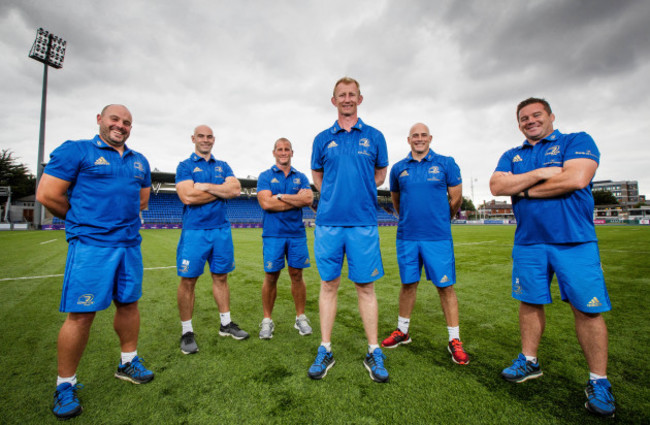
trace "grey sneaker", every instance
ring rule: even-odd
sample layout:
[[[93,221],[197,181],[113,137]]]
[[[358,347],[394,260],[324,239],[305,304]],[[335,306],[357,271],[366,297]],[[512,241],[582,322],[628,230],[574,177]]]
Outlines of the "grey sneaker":
[[[309,319],[303,314],[296,318],[295,325],[294,323],[294,328],[298,330],[301,336],[308,335],[312,334],[312,329],[309,323]]]
[[[195,340],[195,336],[193,332],[187,332],[183,334],[180,340],[180,348],[183,354],[193,354],[199,352],[198,346]]]
[[[264,318],[260,325],[261,329],[259,333],[259,338],[262,339],[271,339],[273,336],[274,326],[274,322],[270,319]]]
[[[248,338],[249,334],[245,331],[241,330],[235,322],[231,321],[227,326],[220,325],[219,335],[225,337],[230,336],[237,340],[243,340]]]

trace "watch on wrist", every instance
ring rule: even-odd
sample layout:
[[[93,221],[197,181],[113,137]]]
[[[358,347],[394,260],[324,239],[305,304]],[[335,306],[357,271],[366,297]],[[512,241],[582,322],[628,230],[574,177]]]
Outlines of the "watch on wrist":
[[[281,200],[282,198],[282,194],[277,194],[276,196],[278,200]]]

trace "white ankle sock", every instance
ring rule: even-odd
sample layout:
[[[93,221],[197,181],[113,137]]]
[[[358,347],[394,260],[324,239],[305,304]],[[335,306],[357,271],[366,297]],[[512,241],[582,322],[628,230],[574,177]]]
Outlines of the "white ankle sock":
[[[402,332],[405,334],[409,334],[408,333],[410,322],[410,318],[406,318],[399,316],[398,317],[398,324],[397,328]]]
[[[324,346],[328,352],[331,352],[331,342],[321,342],[321,346]]]
[[[69,383],[73,386],[77,384],[77,378],[76,374],[70,377],[63,377],[57,376],[57,386],[58,386],[63,383]]]
[[[447,329],[448,329],[449,341],[456,339],[460,340],[459,333],[459,326],[451,327],[448,326]]]
[[[121,360],[122,364],[125,364],[130,362],[134,359],[133,358],[137,356],[137,350],[133,352],[122,352],[121,355]]]
[[[187,321],[181,321],[182,329],[182,335],[183,335],[189,332],[193,332],[192,319],[191,319]]]
[[[226,326],[231,322],[230,312],[229,311],[225,313],[220,313],[220,317],[221,325]]]

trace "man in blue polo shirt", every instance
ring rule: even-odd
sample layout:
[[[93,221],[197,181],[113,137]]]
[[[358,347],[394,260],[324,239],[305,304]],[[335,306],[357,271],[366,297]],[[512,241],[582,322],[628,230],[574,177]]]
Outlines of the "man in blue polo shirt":
[[[347,257],[349,273],[348,278],[354,282],[357,290],[359,309],[368,343],[368,350],[363,363],[369,372],[371,379],[377,382],[388,382],[388,373],[384,365],[384,356],[378,344],[377,337],[378,308],[373,282],[384,275],[380,250],[377,223],[377,187],[384,183],[388,162],[386,142],[381,132],[365,124],[357,115],[357,108],[362,101],[359,84],[355,79],[344,77],[335,84],[331,102],[338,110],[338,118],[334,125],[317,135],[313,144],[311,164],[314,187],[321,192],[316,219],[314,253],[322,282],[319,299],[319,310],[322,341],[315,360],[307,374],[313,379],[321,379],[334,364],[330,338],[336,315],[337,300],[343,257]]]
[[[234,252],[230,224],[226,215],[226,200],[240,196],[241,186],[227,162],[215,159],[211,152],[215,142],[212,129],[204,124],[196,127],[191,139],[196,149],[189,158],[179,163],[176,173],[176,188],[179,198],[184,203],[183,216],[183,228],[177,250],[177,273],[181,278],[177,293],[177,299],[182,329],[180,348],[183,354],[193,354],[198,352],[192,321],[194,307],[196,282],[203,272],[206,260],[209,264],[213,283],[212,288],[214,297],[220,313],[220,326],[219,335],[240,340],[248,338],[249,334],[240,329],[230,316],[230,293],[227,279],[229,273],[235,269]]]
[[[302,219],[302,208],[313,203],[313,194],[307,177],[291,166],[291,159],[293,155],[292,145],[287,138],[279,138],[274,145],[273,154],[276,164],[259,175],[257,186],[257,195],[258,201],[263,210],[263,255],[265,276],[262,288],[263,319],[259,335],[260,339],[272,339],[275,325],[272,319],[272,313],[277,293],[277,281],[284,266],[286,256],[296,312],[296,319],[294,325],[300,335],[309,335],[313,331],[305,314],[306,296],[306,287],[303,277],[302,269],[310,266],[310,262],[305,230]]]
[[[411,127],[407,140],[412,150],[407,157],[394,165],[390,173],[390,188],[393,205],[399,216],[396,244],[398,262],[402,284],[399,296],[399,312],[397,329],[381,343],[383,347],[394,348],[411,342],[409,331],[410,318],[416,299],[416,293],[423,265],[427,279],[433,282],[438,291],[449,334],[448,350],[454,363],[464,365],[469,363],[469,358],[463,347],[459,334],[459,318],[457,297],[453,286],[456,282],[455,262],[450,222],[460,208],[462,201],[462,182],[460,170],[453,158],[440,155],[430,149],[432,137],[426,124],[418,123]]]
[[[569,303],[574,314],[576,333],[590,370],[586,392],[588,400],[585,405],[588,410],[601,416],[613,416],[615,409],[614,398],[606,375],[608,351],[607,327],[601,313],[612,309],[603,275],[593,220],[594,203],[591,191],[592,180],[598,166],[600,154],[591,136],[583,132],[563,134],[553,128],[554,116],[547,100],[529,97],[517,106],[518,127],[526,139],[521,146],[508,150],[500,159],[490,182],[491,193],[496,196],[511,196],[517,225],[513,251],[512,296],[520,301],[519,316],[522,350],[511,366],[503,370],[501,376],[509,382],[521,382],[542,376],[542,372],[536,355],[545,324],[544,304],[551,304],[550,284],[554,273],[557,277],[562,300]]]
[[[142,294],[143,267],[140,246],[141,241],[139,212],[147,206],[150,192],[151,178],[149,164],[144,156],[128,148],[125,143],[131,133],[132,117],[128,109],[121,105],[107,105],[97,117],[100,133],[90,140],[68,141],[55,149],[41,179],[37,192],[37,199],[54,215],[66,221],[66,238],[69,244],[60,308],[67,316],[58,335],[58,373],[53,412],[59,419],[68,419],[78,415],[83,411],[76,392],[84,386],[77,382],[76,371],[88,340],[91,327],[97,311],[107,309],[113,301],[115,307],[114,328],[120,340],[121,360],[114,377],[138,384],[150,382],[154,377],[154,373],[144,367],[142,358],[136,355],[140,321],[138,302]]]

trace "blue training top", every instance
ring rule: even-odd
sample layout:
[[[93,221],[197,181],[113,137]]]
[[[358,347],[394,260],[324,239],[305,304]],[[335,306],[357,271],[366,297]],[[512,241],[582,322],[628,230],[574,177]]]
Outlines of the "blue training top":
[[[316,225],[335,226],[377,226],[377,190],[374,178],[376,168],[388,167],[388,156],[385,138],[381,132],[359,120],[349,132],[343,130],[336,121],[331,127],[318,134],[314,140],[311,161],[312,170],[323,171],[323,180],[316,218]]]
[[[515,237],[515,244],[562,243],[577,243],[597,241],[593,220],[594,200],[591,192],[592,182],[587,187],[553,198],[526,199],[518,196],[512,196],[513,211],[517,222]],[[562,167],[565,161],[578,158],[586,158],[599,162],[600,154],[594,141],[590,135],[584,132],[567,134],[563,134],[556,130],[552,134],[533,145],[526,140],[521,146],[511,149],[503,154],[499,161],[495,171],[521,174],[542,167]]]
[[[65,218],[66,240],[77,239],[86,244],[105,247],[126,247],[139,245],[141,241],[140,230],[140,189],[151,187],[151,175],[148,161],[143,155],[124,146],[124,151],[122,155],[97,135],[91,140],[67,141],[53,151],[50,156],[50,161],[44,169],[44,173],[71,183],[67,192],[70,207]]]
[[[392,167],[390,174],[390,192],[400,192],[400,206],[397,238],[407,240],[451,240],[450,211],[447,188],[459,185],[462,181],[459,167],[452,158],[434,153],[430,148],[428,154],[420,161],[414,160],[411,153]]]
[[[176,172],[175,180],[176,184],[186,180],[191,180],[196,183],[224,184],[226,178],[234,175],[232,170],[226,162],[217,160],[211,155],[209,162],[194,152],[189,158],[179,163]],[[200,230],[207,230],[231,226],[226,215],[226,206],[227,200],[218,198],[213,201],[200,205],[184,205],[183,212],[183,229]]]
[[[286,211],[263,211],[263,237],[305,237],[306,235],[304,226],[302,220],[303,215],[302,208],[293,208]],[[310,185],[306,176],[292,167],[289,173],[286,177],[283,171],[279,169],[275,164],[270,169],[263,172],[259,175],[257,185],[257,192],[265,190],[271,191],[272,195],[283,194],[296,194],[302,189],[310,189]]]

